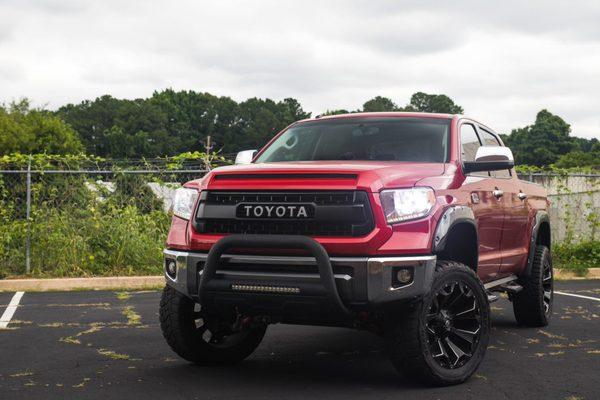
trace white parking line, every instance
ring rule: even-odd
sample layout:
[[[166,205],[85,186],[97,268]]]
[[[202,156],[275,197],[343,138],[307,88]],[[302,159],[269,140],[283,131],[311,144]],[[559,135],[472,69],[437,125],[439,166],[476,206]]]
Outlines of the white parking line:
[[[20,301],[24,294],[24,292],[16,292],[12,298],[9,304],[4,312],[0,318],[0,329],[4,329],[7,328],[18,306]]]
[[[574,297],[580,298],[597,301],[600,301],[600,298],[591,297],[587,296],[580,295],[568,293],[558,291],[554,291],[555,294],[557,294]]]

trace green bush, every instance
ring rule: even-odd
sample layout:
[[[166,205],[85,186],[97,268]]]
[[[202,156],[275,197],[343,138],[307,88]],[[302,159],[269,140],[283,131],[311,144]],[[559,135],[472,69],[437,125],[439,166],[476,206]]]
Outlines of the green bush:
[[[31,223],[31,276],[40,277],[134,275],[161,274],[161,254],[171,218],[162,211],[141,212],[136,206],[126,206],[122,209],[103,205],[86,209],[73,209],[65,210],[49,209],[42,218],[36,218]],[[24,271],[24,259],[25,221],[13,220],[0,224],[0,237],[2,241],[0,251],[0,277],[7,276],[22,275]]]
[[[98,184],[99,179],[107,178],[93,174],[73,174],[37,173],[31,177],[31,212],[29,222],[31,249],[31,276],[41,277],[94,276],[151,274],[160,274],[162,266],[161,254],[169,227],[171,217],[163,211],[162,202],[152,192],[146,183],[158,180],[155,175],[115,173],[106,179],[112,185]],[[25,275],[25,246],[27,234],[26,205],[26,180],[24,174],[0,174],[0,277]],[[31,158],[32,169],[82,169],[82,164],[90,164],[88,156],[57,156],[37,155]],[[29,156],[14,155],[0,157],[0,166],[11,169],[22,169],[30,160]]]
[[[579,274],[585,274],[588,268],[600,267],[600,241],[586,241],[578,243],[561,243],[553,246],[553,259],[555,268],[561,268],[574,271]]]

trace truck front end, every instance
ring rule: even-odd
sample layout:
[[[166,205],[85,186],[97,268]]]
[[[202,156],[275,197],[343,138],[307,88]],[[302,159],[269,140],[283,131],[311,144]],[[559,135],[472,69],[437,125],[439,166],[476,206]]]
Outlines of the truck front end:
[[[448,152],[450,119],[405,117],[367,117],[304,121],[287,129],[258,154],[254,163],[216,169],[200,180],[191,182],[177,192],[173,221],[164,255],[165,277],[172,288],[220,314],[238,313],[247,317],[258,317],[277,322],[356,326],[377,316],[385,307],[422,296],[431,285],[436,259],[432,251],[432,242],[438,219],[447,202],[445,195],[437,197],[432,188],[417,185],[424,178],[443,175]],[[443,149],[436,153],[419,148]],[[397,137],[400,128],[405,135]]]

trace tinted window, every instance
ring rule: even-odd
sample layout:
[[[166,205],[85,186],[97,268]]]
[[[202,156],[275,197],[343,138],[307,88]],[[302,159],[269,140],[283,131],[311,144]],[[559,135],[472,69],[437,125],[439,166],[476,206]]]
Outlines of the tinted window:
[[[485,146],[500,146],[500,142],[493,134],[482,128],[480,128],[480,134]],[[491,176],[499,178],[508,178],[511,176],[509,170],[500,170],[498,171],[491,171]]]
[[[297,124],[283,133],[266,149],[256,162],[274,162],[324,160],[348,160],[405,161],[442,163],[448,161],[448,141],[450,125],[450,119],[418,118],[357,118],[315,120]]]

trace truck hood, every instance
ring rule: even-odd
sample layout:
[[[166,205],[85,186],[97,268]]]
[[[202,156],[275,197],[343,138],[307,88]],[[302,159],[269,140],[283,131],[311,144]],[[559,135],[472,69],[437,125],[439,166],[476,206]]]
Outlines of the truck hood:
[[[254,164],[230,166],[217,168],[209,173],[199,182],[201,187],[217,190],[245,190],[249,189],[260,190],[294,190],[312,189],[325,190],[330,189],[341,190],[362,190],[377,192],[385,188],[412,187],[418,181],[424,178],[442,175],[445,170],[445,163],[390,162],[366,161],[305,161],[303,162],[283,162]]]

